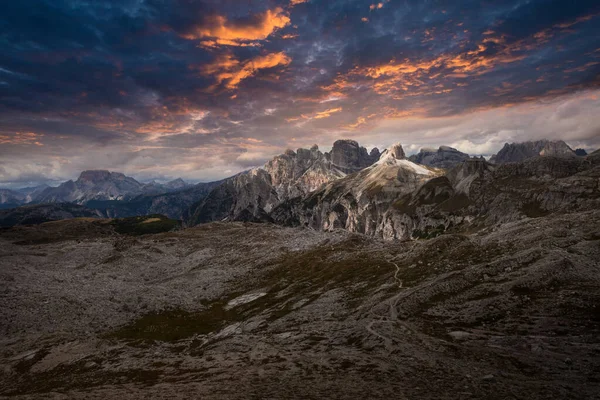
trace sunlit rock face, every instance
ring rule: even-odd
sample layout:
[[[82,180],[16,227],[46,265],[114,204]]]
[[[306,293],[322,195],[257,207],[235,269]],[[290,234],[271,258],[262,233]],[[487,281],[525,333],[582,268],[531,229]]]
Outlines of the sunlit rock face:
[[[491,162],[499,164],[524,161],[528,159],[540,156],[567,157],[573,157],[578,156],[573,149],[571,149],[563,140],[557,141],[542,140],[538,141],[530,141],[519,143],[506,143],[500,151],[490,159]]]
[[[424,148],[419,151],[420,152],[409,157],[410,161],[420,164],[438,168],[451,168],[459,164],[463,161],[469,159],[469,155],[451,147],[447,146],[440,146],[437,150]]]
[[[574,157],[538,156],[525,161],[499,165],[490,163],[481,158],[468,158],[450,170],[437,169],[417,164],[402,158],[401,146],[395,145],[383,153],[379,161],[372,166],[326,185],[322,188],[301,198],[293,199],[278,206],[270,215],[276,222],[288,225],[299,225],[325,230],[343,229],[391,240],[396,239],[403,240],[433,237],[446,232],[455,232],[467,229],[486,229],[507,222],[559,213],[594,209],[600,206],[600,187],[597,179],[600,163],[594,153],[586,158]]]

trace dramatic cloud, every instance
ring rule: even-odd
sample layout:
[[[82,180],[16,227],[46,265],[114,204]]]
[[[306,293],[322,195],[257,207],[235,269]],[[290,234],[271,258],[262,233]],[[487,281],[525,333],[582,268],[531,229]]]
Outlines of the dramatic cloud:
[[[287,56],[284,52],[278,52],[255,57],[251,59],[241,62],[234,58],[232,54],[225,54],[219,57],[212,63],[206,64],[200,68],[203,73],[208,76],[214,76],[217,86],[225,82],[225,88],[232,89],[237,88],[241,82],[243,80],[253,76],[263,69],[268,69],[287,65],[291,62],[291,58]]]
[[[48,0],[4,3],[0,20],[0,186],[17,186],[75,178],[82,169],[101,168],[121,171],[141,179],[182,177],[193,181],[218,179],[263,163],[287,148],[307,147],[316,142],[324,151],[337,139],[347,137],[381,149],[400,140],[410,153],[423,146],[452,145],[470,153],[490,155],[507,142],[542,138],[563,139],[573,146],[593,149],[600,146],[600,41],[600,4],[593,0],[544,0],[489,2],[462,0],[452,2],[325,0],[274,0],[267,2],[244,2],[229,0],[125,0],[121,2],[72,2]]]
[[[208,16],[202,23],[183,35],[186,39],[208,39],[201,43],[208,46],[225,45],[237,46],[252,45],[258,45],[252,41],[264,40],[268,37],[276,30],[285,27],[290,24],[290,19],[283,9],[279,7],[272,10],[266,10],[265,12],[257,14],[248,19],[238,20],[229,20],[227,16],[219,15]]]

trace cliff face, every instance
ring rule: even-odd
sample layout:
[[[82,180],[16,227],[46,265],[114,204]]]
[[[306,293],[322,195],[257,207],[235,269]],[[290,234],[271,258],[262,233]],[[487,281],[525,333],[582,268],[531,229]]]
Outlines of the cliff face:
[[[341,171],[348,173],[356,172],[369,166],[376,162],[380,156],[379,150],[375,147],[369,154],[366,148],[360,146],[356,141],[350,140],[338,140],[333,145],[332,151],[329,155],[330,160],[335,167]]]
[[[459,151],[451,147],[445,146],[440,146],[437,150],[431,149],[421,149],[420,152],[409,157],[410,161],[420,164],[438,168],[451,168],[470,158],[468,154]]]

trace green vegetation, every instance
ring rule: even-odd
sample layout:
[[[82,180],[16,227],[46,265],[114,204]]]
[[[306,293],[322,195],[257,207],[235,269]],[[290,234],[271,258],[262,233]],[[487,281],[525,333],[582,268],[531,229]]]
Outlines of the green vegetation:
[[[426,226],[423,231],[418,229],[414,230],[412,236],[417,239],[431,239],[441,235],[445,233],[446,227],[442,224],[437,225],[439,226],[434,227],[430,226]]]
[[[111,223],[117,233],[135,236],[147,234],[153,234],[171,231],[179,227],[180,225],[180,221],[170,219],[160,214],[152,214],[152,215],[114,219]]]
[[[527,217],[532,218],[536,218],[545,216],[549,214],[549,212],[541,207],[541,205],[539,201],[530,201],[532,202],[525,203],[521,208],[521,210]]]

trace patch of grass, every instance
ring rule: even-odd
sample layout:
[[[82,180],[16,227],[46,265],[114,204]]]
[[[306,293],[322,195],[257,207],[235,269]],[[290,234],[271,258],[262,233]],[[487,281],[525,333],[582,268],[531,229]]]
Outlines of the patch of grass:
[[[445,233],[446,228],[443,224],[439,224],[437,227],[427,226],[422,230],[417,229],[412,232],[412,237],[418,239],[431,239],[441,235]]]
[[[526,203],[521,207],[521,211],[529,218],[537,218],[545,216],[549,214],[550,212],[542,208],[539,201],[532,201],[527,203]]]
[[[34,355],[29,358],[25,358],[21,360],[14,366],[15,370],[21,374],[27,373],[36,363],[44,358],[49,352],[46,348],[41,350],[37,351]]]
[[[93,359],[84,359],[71,364],[61,364],[52,370],[36,373],[23,373],[17,378],[12,388],[6,388],[0,392],[5,395],[11,396],[16,395],[23,395],[37,393],[44,393],[52,391],[85,390],[102,385],[132,383],[151,385],[157,383],[163,372],[159,370],[151,370],[133,369],[109,371],[100,369],[99,365],[91,366],[85,365],[90,361],[97,361]]]
[[[179,309],[175,309],[149,313],[130,324],[106,335],[107,338],[119,339],[132,341],[140,344],[157,341],[173,342],[190,337],[196,334],[207,334],[217,330],[224,326],[227,321],[233,321],[238,319],[235,310],[225,310],[225,302],[215,302],[203,311],[195,312],[191,312]]]
[[[469,207],[473,203],[466,194],[461,193],[451,197],[440,204],[439,207],[440,211],[450,212],[450,213],[459,211]]]
[[[150,215],[115,219],[111,223],[117,233],[128,235],[137,236],[147,234],[154,234],[172,231],[180,226],[180,221],[170,219],[160,214],[154,214]]]

